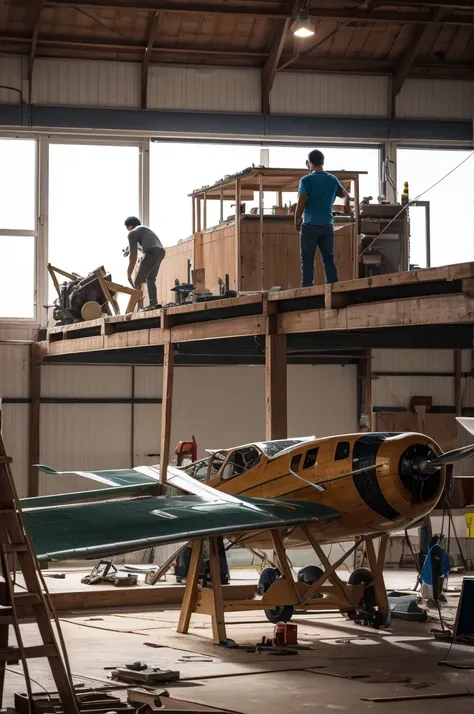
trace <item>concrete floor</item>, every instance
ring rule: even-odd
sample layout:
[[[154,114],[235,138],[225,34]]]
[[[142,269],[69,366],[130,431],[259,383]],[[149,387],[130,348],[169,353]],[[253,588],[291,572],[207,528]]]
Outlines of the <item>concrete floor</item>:
[[[170,695],[188,701],[247,714],[298,712],[305,708],[347,711],[356,714],[369,711],[441,714],[455,706],[457,713],[472,712],[472,699],[432,700],[391,703],[374,703],[363,701],[364,697],[413,695],[474,690],[474,672],[449,669],[437,665],[447,654],[447,645],[435,642],[429,630],[440,625],[434,618],[425,623],[409,623],[394,621],[390,629],[375,631],[357,625],[336,614],[306,614],[293,618],[298,625],[298,641],[311,649],[300,650],[297,656],[276,657],[223,649],[213,644],[210,620],[204,616],[193,615],[189,635],[176,635],[179,607],[162,609],[69,614],[60,618],[75,681],[98,687],[111,673],[105,668],[142,660],[152,666],[181,671],[181,682],[167,685]],[[261,612],[239,612],[226,615],[228,637],[240,644],[256,644],[264,636],[271,637],[274,629]],[[415,573],[407,571],[387,571],[386,578],[388,588],[409,589],[415,583]],[[42,660],[31,660],[30,675],[45,687],[54,689],[47,663]],[[12,705],[14,692],[24,690],[22,678],[7,672],[4,705]],[[68,573],[66,580],[48,580],[49,589],[77,589],[77,581],[83,573]],[[474,661],[472,648],[456,645],[450,653],[450,660]],[[449,592],[444,614],[448,623],[454,620],[457,597],[456,592]],[[255,571],[236,570],[232,574],[233,581],[255,581]],[[34,644],[38,641],[34,624],[23,625],[26,644]],[[383,682],[348,679],[349,675],[365,675]],[[461,578],[452,577],[448,589],[453,591],[460,587]],[[150,648],[146,643],[158,644],[160,648]],[[11,666],[11,670],[21,672],[21,667]],[[408,684],[400,680],[412,678]]]

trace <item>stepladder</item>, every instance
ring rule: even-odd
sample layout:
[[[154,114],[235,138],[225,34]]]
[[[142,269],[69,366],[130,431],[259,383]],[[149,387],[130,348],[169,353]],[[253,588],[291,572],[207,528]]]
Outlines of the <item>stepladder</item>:
[[[0,594],[0,704],[4,706],[4,695],[5,675],[8,665],[21,663],[25,680],[26,689],[31,711],[33,710],[33,696],[28,662],[34,658],[47,658],[63,712],[69,714],[80,714],[61,630],[46,586],[28,536],[11,469],[12,459],[7,455],[1,427],[1,412],[0,408],[0,563],[1,567]],[[25,647],[22,623],[26,620],[35,623],[41,644]],[[9,641],[11,630],[15,636],[15,644],[11,646]],[[53,619],[56,624],[57,637],[52,624]]]

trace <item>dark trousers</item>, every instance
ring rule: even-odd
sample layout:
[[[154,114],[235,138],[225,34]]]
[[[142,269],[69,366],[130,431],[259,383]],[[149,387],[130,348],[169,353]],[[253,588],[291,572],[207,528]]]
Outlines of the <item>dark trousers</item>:
[[[157,305],[157,297],[156,280],[161,263],[165,255],[165,249],[156,247],[151,249],[144,254],[139,266],[135,280],[135,288],[140,290],[142,285],[146,282],[147,286],[150,305]]]
[[[326,282],[331,283],[338,282],[338,274],[334,254],[334,229],[332,224],[318,226],[310,224],[303,224],[301,228],[300,239],[301,264],[302,274],[302,287],[314,286],[314,264],[317,247],[319,247],[325,272]]]

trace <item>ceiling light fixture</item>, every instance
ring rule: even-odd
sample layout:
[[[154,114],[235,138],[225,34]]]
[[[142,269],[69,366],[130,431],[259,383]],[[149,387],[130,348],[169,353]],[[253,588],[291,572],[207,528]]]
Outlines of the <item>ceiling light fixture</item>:
[[[306,9],[301,9],[299,15],[298,20],[294,23],[293,28],[293,33],[296,37],[303,38],[309,37],[315,34],[315,28],[313,22],[309,19],[308,10]]]

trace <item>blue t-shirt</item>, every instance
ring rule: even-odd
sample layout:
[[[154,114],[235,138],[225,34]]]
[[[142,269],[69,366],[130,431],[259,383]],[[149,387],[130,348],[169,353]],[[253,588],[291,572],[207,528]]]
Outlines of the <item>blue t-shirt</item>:
[[[332,208],[336,196],[343,197],[346,192],[336,177],[330,173],[323,171],[319,172],[313,172],[305,176],[300,180],[298,195],[308,195],[303,217],[303,223],[314,225],[326,225],[334,223]]]

